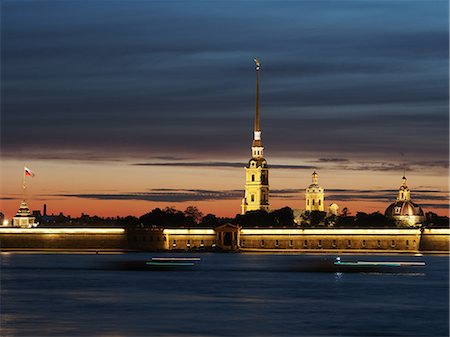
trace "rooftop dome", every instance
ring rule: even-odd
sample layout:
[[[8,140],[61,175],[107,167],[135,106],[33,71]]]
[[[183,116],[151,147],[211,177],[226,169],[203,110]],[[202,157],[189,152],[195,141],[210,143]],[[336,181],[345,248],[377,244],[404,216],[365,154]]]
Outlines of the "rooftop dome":
[[[409,200],[410,201],[397,201],[388,206],[385,212],[385,216],[389,217],[406,216],[424,216],[424,213],[420,206],[416,204]]]

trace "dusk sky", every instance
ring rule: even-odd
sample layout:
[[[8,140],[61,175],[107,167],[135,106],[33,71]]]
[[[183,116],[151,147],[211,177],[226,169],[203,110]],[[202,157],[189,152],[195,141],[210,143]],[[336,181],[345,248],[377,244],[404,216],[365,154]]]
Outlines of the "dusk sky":
[[[82,213],[105,216],[141,215],[156,207],[173,206],[183,211],[188,205],[195,205],[205,214],[211,212],[221,216],[233,216],[239,212],[244,189],[244,167],[250,158],[255,99],[255,56],[261,60],[261,124],[265,155],[270,168],[271,208],[304,208],[304,189],[310,184],[312,171],[317,169],[327,205],[333,202],[352,211],[381,212],[395,199],[405,168],[412,199],[426,210],[448,215],[449,97],[449,1],[120,1],[11,1],[1,0],[1,181],[0,210],[11,218],[20,206],[23,163],[37,174],[28,180],[28,201],[31,209],[41,209],[46,202],[49,212],[78,216]]]

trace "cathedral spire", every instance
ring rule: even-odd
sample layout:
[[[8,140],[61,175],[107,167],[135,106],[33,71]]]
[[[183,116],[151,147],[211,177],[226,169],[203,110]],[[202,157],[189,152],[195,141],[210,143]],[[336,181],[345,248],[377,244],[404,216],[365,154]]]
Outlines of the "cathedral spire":
[[[312,184],[313,184],[317,185],[318,183],[318,175],[315,170],[312,175]]]
[[[244,214],[248,211],[253,211],[260,210],[268,212],[269,210],[269,169],[263,153],[264,149],[261,139],[260,114],[259,89],[259,79],[260,63],[258,59],[254,59],[256,67],[256,101],[254,127],[253,131],[254,133],[251,151],[252,149],[252,156],[245,168],[246,173],[245,194],[241,204],[242,210],[242,214]]]
[[[262,145],[261,137],[260,116],[259,89],[259,75],[260,67],[261,67],[259,59],[254,59],[255,63],[256,77],[256,96],[255,113],[254,130],[253,147],[261,147]]]

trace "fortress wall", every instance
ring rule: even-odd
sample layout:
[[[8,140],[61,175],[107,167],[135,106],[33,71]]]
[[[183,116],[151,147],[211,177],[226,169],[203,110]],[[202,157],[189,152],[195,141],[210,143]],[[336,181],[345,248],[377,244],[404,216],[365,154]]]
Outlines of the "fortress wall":
[[[449,252],[450,250],[449,245],[450,247],[450,229],[445,228],[441,229],[435,228],[437,229],[425,229],[422,234],[420,246],[420,250],[426,252]]]
[[[363,251],[434,252],[449,252],[450,238],[450,229],[426,229],[421,233],[420,229],[297,229],[245,228],[240,230],[239,237],[240,246],[242,250],[281,250],[311,251],[318,252],[322,250],[350,251],[354,252]],[[0,228],[0,250],[29,249],[52,249],[133,250],[182,250],[207,248],[213,248],[218,245],[215,229],[169,229],[141,228],[126,230],[122,228],[33,228],[29,229],[13,228]]]
[[[34,228],[29,229],[13,228],[0,228],[0,250],[15,249],[93,249],[97,250],[102,249],[109,249],[120,250],[128,248],[125,232],[122,228]]]
[[[376,229],[289,229],[282,230],[276,229],[242,229],[240,236],[240,245],[242,249],[283,249],[306,250],[346,250],[357,251],[372,250],[407,251],[415,252],[419,250],[420,240],[420,230]]]
[[[164,235],[166,240],[166,244],[165,249],[170,250],[188,249],[211,248],[215,247],[216,243],[216,232],[212,229],[164,229]]]
[[[149,251],[153,250],[165,250],[167,245],[167,238],[164,234],[162,229],[154,228],[137,228],[133,229],[129,229],[126,231],[127,245],[130,249],[139,250]]]

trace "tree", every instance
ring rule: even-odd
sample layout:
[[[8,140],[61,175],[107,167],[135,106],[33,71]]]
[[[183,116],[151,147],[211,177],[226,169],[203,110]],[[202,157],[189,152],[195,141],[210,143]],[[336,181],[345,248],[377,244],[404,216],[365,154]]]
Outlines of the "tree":
[[[202,219],[203,215],[198,209],[197,207],[193,206],[188,206],[184,212],[184,213],[187,218],[192,218],[192,220],[195,224],[199,224]]]
[[[426,215],[425,225],[428,227],[448,228],[449,228],[450,224],[449,223],[449,217],[447,216],[440,216],[437,214],[433,212],[428,212],[424,215]]]
[[[183,212],[177,210],[171,207],[168,207],[163,210],[157,208],[146,214],[140,217],[141,223],[145,226],[170,227],[176,227],[188,225],[192,225],[192,218],[190,222],[188,222]]]
[[[324,219],[325,226],[330,227],[330,228],[334,227],[338,220],[338,216],[333,214],[330,215]]]
[[[345,206],[342,210],[341,214],[343,217],[347,217],[351,215],[351,214],[350,210],[346,207]]]
[[[219,218],[218,218],[213,214],[207,214],[207,215],[203,217],[200,223],[200,225],[204,227],[213,228],[219,225]]]
[[[305,211],[301,216],[302,220],[301,222],[302,226],[307,227],[316,227],[320,225],[324,225],[324,221],[326,216],[326,212],[318,211]]]
[[[253,211],[249,211],[243,215],[238,214],[236,217],[236,223],[244,227],[268,227],[274,225],[274,219],[273,215],[262,210],[257,210]]]
[[[272,211],[270,214],[272,215],[275,221],[275,225],[287,227],[293,226],[294,224],[294,214],[292,209],[288,207],[285,207],[280,209]]]

